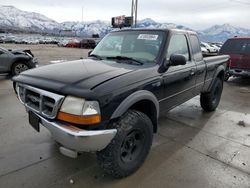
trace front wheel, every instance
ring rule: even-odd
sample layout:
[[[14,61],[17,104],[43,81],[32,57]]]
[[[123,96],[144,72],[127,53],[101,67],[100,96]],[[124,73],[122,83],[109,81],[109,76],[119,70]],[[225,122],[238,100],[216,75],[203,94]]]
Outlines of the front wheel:
[[[153,134],[153,126],[151,121],[144,113],[137,111],[133,110],[129,110],[118,122],[112,124],[111,128],[117,128],[117,134],[108,146],[104,150],[97,152],[97,156],[98,162],[103,169],[105,173],[110,175],[116,178],[120,178],[125,177],[131,174],[137,170],[143,163],[147,156],[150,150],[152,144]]]
[[[200,97],[200,103],[203,110],[208,112],[215,111],[217,107],[218,106],[220,101],[223,88],[223,81],[221,79],[217,78],[216,78],[214,82],[210,92],[206,93],[202,93]]]
[[[18,75],[22,72],[25,71],[29,69],[29,67],[26,63],[22,62],[17,62],[13,64],[12,67],[11,72],[13,76]]]

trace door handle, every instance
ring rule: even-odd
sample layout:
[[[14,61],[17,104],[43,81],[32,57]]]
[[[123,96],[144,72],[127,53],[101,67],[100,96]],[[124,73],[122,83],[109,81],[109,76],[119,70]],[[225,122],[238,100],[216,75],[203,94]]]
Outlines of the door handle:
[[[191,69],[190,74],[191,76],[195,75],[196,72],[194,71],[197,69]]]

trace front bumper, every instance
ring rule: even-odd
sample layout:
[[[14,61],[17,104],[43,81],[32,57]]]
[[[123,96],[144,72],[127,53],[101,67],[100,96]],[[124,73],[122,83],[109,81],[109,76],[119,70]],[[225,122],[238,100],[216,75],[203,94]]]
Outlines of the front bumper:
[[[230,75],[239,76],[250,77],[250,70],[235,69],[229,69],[228,72]]]
[[[50,131],[54,139],[64,147],[71,150],[78,152],[90,152],[99,151],[105,148],[111,141],[115,136],[117,131],[116,129],[103,130],[99,130],[91,131],[79,129],[75,127],[69,125],[65,125],[61,123],[54,121],[50,121],[37,114],[38,115],[40,119],[40,123]]]

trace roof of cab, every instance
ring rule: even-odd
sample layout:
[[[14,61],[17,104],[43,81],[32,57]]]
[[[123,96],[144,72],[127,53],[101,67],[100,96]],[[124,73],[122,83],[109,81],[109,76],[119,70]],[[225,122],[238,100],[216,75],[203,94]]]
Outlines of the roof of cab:
[[[237,39],[250,40],[250,36],[236,36],[232,38],[229,39],[239,40]]]
[[[155,31],[170,32],[174,32],[183,33],[196,34],[196,32],[188,30],[172,29],[161,29],[145,28],[125,28],[127,29],[122,29],[113,31],[111,32],[116,32],[131,31]]]

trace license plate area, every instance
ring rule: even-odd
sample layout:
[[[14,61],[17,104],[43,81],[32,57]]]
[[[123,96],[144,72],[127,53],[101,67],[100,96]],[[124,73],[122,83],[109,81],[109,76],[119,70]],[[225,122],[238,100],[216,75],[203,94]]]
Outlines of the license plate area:
[[[32,127],[38,132],[40,132],[40,119],[34,112],[30,111],[28,112],[29,116],[29,122]]]

